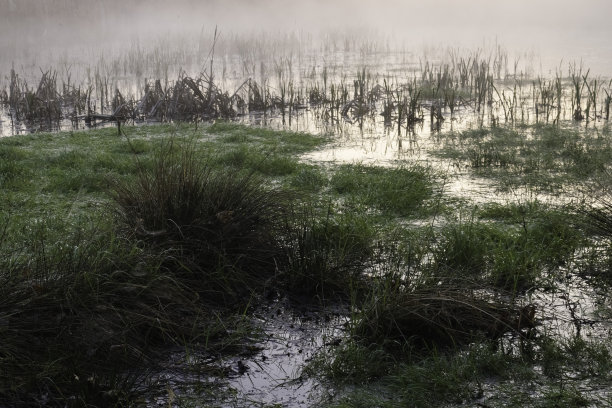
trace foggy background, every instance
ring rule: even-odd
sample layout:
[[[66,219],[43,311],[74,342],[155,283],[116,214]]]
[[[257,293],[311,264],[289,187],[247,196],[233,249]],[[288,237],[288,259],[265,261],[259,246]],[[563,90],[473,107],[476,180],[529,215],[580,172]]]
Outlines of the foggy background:
[[[538,53],[547,66],[570,60],[579,61],[608,77],[612,68],[612,2],[608,0],[519,0],[511,1],[473,0],[426,0],[421,1],[379,0],[307,0],[299,1],[277,0],[147,0],[0,0],[0,57],[3,64],[12,63],[19,64],[33,58],[33,54],[50,53],[54,55],[94,52],[105,49],[126,47],[135,42],[142,44],[176,36],[211,35],[216,25],[223,35],[263,32],[273,33],[304,32],[320,35],[330,32],[381,36],[396,44],[408,46],[435,45],[476,48],[485,43],[500,43],[511,52],[530,51]]]

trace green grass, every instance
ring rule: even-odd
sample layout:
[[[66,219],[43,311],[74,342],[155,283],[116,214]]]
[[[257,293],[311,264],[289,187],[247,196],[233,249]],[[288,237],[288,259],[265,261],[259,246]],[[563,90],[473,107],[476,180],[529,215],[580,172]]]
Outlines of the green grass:
[[[290,175],[296,172],[298,167],[298,163],[297,159],[266,150],[266,147],[250,147],[246,145],[241,145],[235,148],[219,154],[216,158],[216,164],[231,167],[238,170],[254,170],[261,174],[268,176],[285,176]]]
[[[455,353],[432,352],[426,357],[418,355],[399,360],[379,349],[373,350],[350,341],[338,347],[332,355],[321,356],[311,364],[307,373],[323,373],[345,387],[328,406],[337,408],[362,406],[399,407],[405,406],[418,407],[463,406],[520,407],[526,406],[543,407],[567,406],[572,407],[592,406],[605,407],[610,401],[604,390],[610,382],[610,349],[600,343],[577,339],[556,343],[547,338],[533,342],[540,346],[531,351],[517,349],[503,351],[486,344],[472,344]],[[542,371],[539,366],[556,365]]]
[[[513,128],[497,127],[489,129],[468,130],[458,133],[447,134],[441,146],[434,151],[436,155],[456,161],[459,165],[471,168],[476,174],[493,179],[501,189],[506,190],[526,185],[539,190],[555,192],[561,192],[569,186],[575,186],[586,181],[597,181],[601,180],[612,161],[612,144],[603,131],[595,129],[585,130],[548,125],[532,125]]]
[[[42,394],[56,403],[114,405],[137,399],[146,389],[142,385],[159,362],[159,352],[170,347],[195,345],[208,352],[232,352],[255,335],[247,319],[234,317],[236,303],[241,311],[276,272],[276,267],[287,264],[281,238],[288,234],[283,230],[290,224],[280,210],[289,196],[267,185],[246,167],[235,173],[224,166],[208,166],[226,150],[223,143],[210,141],[210,128],[204,133],[182,124],[125,129],[127,139],[110,130],[21,136],[0,140],[2,160],[2,231],[0,333],[3,346],[0,356],[0,401],[9,405],[30,405]],[[281,166],[295,166],[295,159],[288,153],[259,166],[257,173],[285,174]],[[292,133],[286,137],[285,151],[295,152],[310,145]],[[283,133],[264,132],[262,140],[283,139]],[[216,369],[205,364],[196,367],[201,371]],[[232,127],[235,132],[245,127]]]
[[[606,250],[608,211],[556,206],[535,200],[482,205],[468,209],[444,196],[441,185],[445,176],[418,164],[387,168],[357,164],[324,166],[300,161],[301,154],[323,146],[329,138],[297,133],[271,131],[223,122],[207,126],[173,124],[125,128],[122,137],[113,129],[22,136],[0,139],[0,343],[0,405],[31,405],[44,394],[55,404],[98,405],[138,404],[164,353],[181,348],[222,358],[250,350],[259,333],[252,323],[251,311],[265,299],[279,296],[312,302],[340,302],[351,307],[342,341],[324,346],[304,374],[327,380],[331,390],[341,390],[329,406],[437,406],[486,404],[490,406],[579,406],[585,402],[597,406],[599,395],[584,390],[583,380],[604,388],[610,381],[610,343],[582,339],[558,340],[539,328],[543,311],[527,297],[532,291],[551,290],[569,273],[609,272],[612,249]],[[485,152],[472,167],[478,174],[515,185],[529,185],[535,178],[567,184],[606,179],[599,163],[608,159],[604,137],[547,127],[524,127],[516,130],[495,128],[450,135],[444,154],[469,165],[471,150]],[[212,362],[188,366],[208,378],[223,379],[225,370]],[[202,391],[210,397],[223,390],[208,382]],[[596,316],[609,319],[609,305],[603,305]],[[178,397],[189,404],[189,394]],[[593,153],[595,166],[586,159]]]
[[[431,170],[417,165],[407,167],[387,168],[359,165],[341,165],[334,171],[330,181],[330,187],[336,193],[347,198],[350,202],[357,203],[370,207],[391,215],[404,217],[430,215],[435,214],[438,209],[432,204],[427,202],[434,197],[434,178]]]
[[[206,132],[210,134],[219,135],[220,141],[225,144],[232,145],[237,144],[242,146],[257,143],[263,147],[268,151],[276,151],[282,154],[297,154],[311,151],[330,141],[329,137],[296,132],[280,131],[275,131],[263,128],[252,127],[226,122],[218,121],[206,129]]]
[[[374,223],[366,217],[349,213],[337,215],[330,205],[324,218],[316,215],[310,207],[302,208],[296,218],[296,224],[288,243],[288,263],[285,273],[280,278],[289,291],[296,294],[312,296],[323,298],[340,296],[347,299],[360,287],[365,286],[363,271],[373,263],[377,237]]]
[[[8,240],[11,236],[5,236],[0,263],[2,280],[0,310],[2,349],[0,353],[0,401],[12,405],[32,405],[41,394],[53,402],[65,401],[76,406],[87,405],[113,405],[138,398],[137,388],[141,389],[155,365],[158,354],[170,345],[179,346],[188,341],[207,341],[208,348],[221,350],[233,342],[242,342],[237,338],[231,341],[226,331],[231,327],[230,320],[218,322],[218,318],[201,307],[197,293],[160,266],[160,259],[116,234],[108,223],[92,225],[83,219],[80,228],[66,228],[59,218],[30,223],[24,242],[17,246]],[[58,238],[58,225],[65,232]]]
[[[585,237],[578,227],[575,213],[554,209],[530,208],[514,204],[505,207],[497,204],[484,207],[479,214],[483,217],[501,219],[505,224],[469,220],[457,223],[450,223],[441,228],[436,245],[432,249],[433,260],[432,271],[434,275],[454,279],[455,276],[477,280],[514,292],[547,285],[557,277],[558,268],[569,264],[574,258],[575,251],[586,244]],[[574,225],[567,221],[574,218]]]
[[[328,185],[329,181],[325,172],[316,166],[301,164],[296,169],[289,179],[289,185],[290,187],[299,191],[316,193],[319,192]]]
[[[152,171],[145,167],[139,168],[136,178],[114,183],[113,196],[118,205],[118,219],[128,235],[154,253],[163,254],[165,267],[174,272],[180,280],[198,291],[204,301],[214,305],[221,305],[247,299],[273,275],[284,251],[282,237],[288,235],[290,194],[270,187],[253,175],[214,169],[195,145],[175,147],[171,138],[155,155]]]
[[[113,129],[22,136],[0,140],[2,160],[1,234],[2,298],[0,305],[0,338],[4,346],[0,356],[0,402],[29,405],[41,394],[58,403],[113,405],[137,399],[147,389],[141,385],[159,364],[159,353],[170,347],[195,347],[208,353],[234,353],[257,334],[242,313],[263,294],[283,288],[291,293],[326,296],[336,293],[348,296],[347,278],[358,274],[360,263],[370,256],[375,231],[369,222],[345,215],[322,216],[328,206],[307,204],[305,212],[289,209],[296,188],[314,191],[325,187],[327,175],[313,166],[299,164],[296,155],[325,143],[325,138],[286,132],[275,132],[221,123],[199,130],[185,124],[124,128],[125,136],[118,136]],[[217,367],[201,364],[193,369],[222,373]]]

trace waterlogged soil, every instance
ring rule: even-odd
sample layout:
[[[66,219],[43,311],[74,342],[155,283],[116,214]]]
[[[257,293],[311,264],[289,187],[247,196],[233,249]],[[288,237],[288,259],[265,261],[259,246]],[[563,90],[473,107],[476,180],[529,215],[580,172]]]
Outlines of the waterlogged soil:
[[[253,407],[280,406],[290,408],[303,408],[317,406],[331,395],[332,390],[318,379],[305,376],[301,371],[322,349],[337,346],[345,337],[348,312],[346,306],[334,304],[324,307],[309,300],[302,303],[281,299],[259,307],[248,317],[249,323],[258,329],[258,334],[251,339],[243,352],[228,358],[219,359],[212,356],[191,356],[183,352],[175,352],[165,364],[168,369],[156,374],[163,392],[147,402],[147,406],[184,406]],[[202,373],[196,375],[185,372],[185,365],[196,365],[205,363],[213,375]],[[213,394],[200,384],[213,385]]]
[[[259,335],[249,339],[246,350],[228,359],[180,352],[174,353],[166,364],[169,369],[158,373],[158,383],[163,385],[158,396],[147,401],[148,406],[207,406],[236,407],[259,406],[307,407],[316,406],[334,395],[334,391],[318,379],[305,377],[302,372],[305,365],[322,350],[340,344],[346,335],[345,326],[349,315],[348,310],[335,306],[322,308],[306,301],[302,307],[285,299],[260,306],[248,317],[250,323],[259,328]],[[251,114],[235,119],[252,126],[333,135],[333,141],[327,147],[302,155],[301,161],[318,165],[352,163],[387,166],[409,163],[423,164],[444,175],[443,190],[446,195],[460,201],[467,207],[484,204],[533,201],[558,205],[564,200],[583,199],[572,194],[550,194],[525,187],[518,187],[502,193],[494,179],[477,175],[469,168],[432,154],[447,132],[458,132],[477,128],[502,114],[499,106],[490,108],[487,114],[477,114],[469,109],[460,109],[452,113],[446,108],[441,112],[446,119],[440,124],[432,124],[426,111],[422,123],[409,129],[385,122],[378,106],[375,113],[353,123],[342,118],[328,118],[322,108],[310,105],[288,116],[277,112],[270,114]],[[612,319],[604,312],[610,310],[610,296],[608,292],[568,270],[562,278],[541,289],[525,294],[526,300],[536,305],[539,331],[555,338],[568,339],[581,335],[589,339],[608,341],[612,336]],[[0,117],[0,136],[24,133],[45,129],[45,123],[30,127],[23,124],[14,124],[5,112]],[[393,70],[414,73],[418,69],[415,63],[401,60],[396,56],[394,61],[376,64],[374,60],[368,61],[370,69],[389,72]],[[211,374],[186,374],[183,367],[201,363],[213,368]],[[331,62],[338,65],[346,62],[349,71],[356,72],[365,61],[351,57]],[[54,125],[59,129],[73,129],[75,124],[68,120]],[[494,394],[485,388],[482,399],[473,402],[485,406],[485,401]],[[609,399],[610,390],[594,389],[595,393]],[[525,109],[533,124],[534,106]],[[212,384],[210,389],[201,384]]]
[[[538,306],[540,330],[558,339],[569,339],[584,336],[589,339],[600,341],[604,341],[612,337],[612,320],[604,318],[600,314],[603,307],[611,301],[608,288],[594,286],[578,275],[568,274],[564,279],[548,289],[540,290],[534,292],[528,296],[531,301]]]
[[[236,357],[223,361],[222,365],[228,369],[227,387],[232,397],[218,403],[222,407],[277,406],[293,408],[312,407],[331,400],[344,391],[329,388],[330,383],[321,383],[319,379],[304,377],[301,372],[305,365],[324,348],[335,347],[345,340],[348,317],[347,310],[337,309],[333,312],[312,309],[300,311],[281,303],[276,303],[257,310],[253,317],[263,330],[263,338],[253,344],[259,350],[247,357]],[[608,290],[595,287],[579,276],[568,275],[548,289],[541,289],[527,294],[526,298],[537,306],[538,325],[536,331],[556,339],[570,340],[580,336],[594,342],[605,342],[612,337],[612,320],[600,314],[612,301]],[[605,401],[612,395],[610,389],[595,379],[579,378],[577,373],[565,372],[567,379],[573,382],[573,386],[586,395]],[[485,406],[488,400],[500,398],[498,381],[491,379],[489,383],[482,384],[482,396],[471,402]],[[510,336],[507,341],[513,345],[518,339]],[[460,403],[446,406],[466,406]],[[543,392],[543,390],[533,390],[534,394]]]
[[[345,327],[347,311],[339,309],[335,310],[317,310],[310,307],[306,310],[295,310],[295,307],[280,302],[264,308],[254,314],[265,334],[261,342],[256,343],[256,347],[260,347],[261,351],[246,361],[233,359],[232,364],[238,375],[230,379],[228,385],[237,392],[237,402],[256,402],[270,405],[279,404],[284,407],[298,408],[314,406],[329,392],[315,379],[303,377],[301,370],[322,348],[332,346],[341,340]]]

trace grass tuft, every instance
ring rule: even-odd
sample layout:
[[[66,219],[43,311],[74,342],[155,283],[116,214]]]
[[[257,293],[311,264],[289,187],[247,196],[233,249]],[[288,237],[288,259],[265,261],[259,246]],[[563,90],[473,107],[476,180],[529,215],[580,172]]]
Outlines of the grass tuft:
[[[360,341],[367,345],[381,345],[388,350],[396,352],[406,352],[415,347],[420,348],[436,349],[465,344],[482,337],[497,338],[510,331],[518,332],[535,326],[535,308],[530,305],[521,309],[499,297],[495,298],[487,298],[467,288],[445,287],[444,286],[406,291],[399,287],[393,292],[386,290],[382,296],[376,296],[367,303],[355,328],[355,334]]]
[[[252,173],[242,174],[227,170],[215,170],[198,156],[196,147],[181,147],[171,141],[161,146],[150,166],[141,166],[135,178],[114,183],[114,199],[118,206],[119,221],[134,240],[143,242],[150,251],[163,254],[166,266],[177,273],[181,280],[192,285],[212,304],[229,303],[247,298],[255,288],[260,287],[275,273],[276,260],[283,252],[282,240],[286,226],[286,217],[290,195],[268,187]]]

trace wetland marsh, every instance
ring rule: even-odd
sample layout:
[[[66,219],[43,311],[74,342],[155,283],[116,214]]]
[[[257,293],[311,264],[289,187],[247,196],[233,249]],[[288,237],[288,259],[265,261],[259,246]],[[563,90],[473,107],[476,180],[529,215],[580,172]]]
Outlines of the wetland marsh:
[[[0,72],[0,406],[339,407],[466,407],[606,407],[612,405],[612,195],[611,52],[605,41],[588,41],[598,52],[568,45],[555,53],[577,52],[558,60],[492,40],[470,47],[440,42],[424,45],[420,38],[369,30],[396,18],[373,9],[369,27],[332,30],[322,22],[344,15],[346,4],[317,13],[293,16],[318,21],[317,32],[278,26],[278,31],[232,31],[185,17],[185,9],[163,9],[186,26],[163,36],[142,19],[130,30],[125,15],[107,15],[117,29],[102,42],[94,30],[55,54],[44,50],[71,31],[52,22],[74,23],[85,15],[107,13],[105,6],[68,2],[32,9],[13,1],[5,7],[16,21],[39,21],[49,40],[37,33],[11,43],[3,35]],[[212,1],[208,15],[232,26],[255,24],[228,12]],[[461,36],[460,24],[442,15],[432,27],[450,24]],[[135,0],[124,7],[133,11],[144,5]],[[559,11],[551,14],[564,22],[570,15]],[[513,26],[514,20],[501,19],[499,27]],[[255,16],[260,9],[240,3]],[[152,6],[143,15],[155,18]]]

